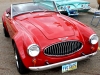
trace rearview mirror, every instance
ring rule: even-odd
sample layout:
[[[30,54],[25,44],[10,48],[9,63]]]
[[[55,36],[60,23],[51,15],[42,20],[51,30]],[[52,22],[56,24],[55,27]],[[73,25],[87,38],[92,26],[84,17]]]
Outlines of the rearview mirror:
[[[9,17],[9,14],[6,14],[6,17]]]

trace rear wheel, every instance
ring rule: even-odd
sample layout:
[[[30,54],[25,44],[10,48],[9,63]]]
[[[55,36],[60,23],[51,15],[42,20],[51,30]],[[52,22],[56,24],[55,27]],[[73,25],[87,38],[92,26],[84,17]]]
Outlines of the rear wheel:
[[[16,46],[14,44],[14,52],[16,63],[16,65],[17,69],[20,74],[25,74],[29,72],[29,69],[26,68],[23,63],[21,59],[17,50]]]

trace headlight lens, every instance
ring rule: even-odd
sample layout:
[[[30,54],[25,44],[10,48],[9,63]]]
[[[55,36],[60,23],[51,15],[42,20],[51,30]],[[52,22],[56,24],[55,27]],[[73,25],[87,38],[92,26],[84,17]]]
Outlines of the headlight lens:
[[[62,6],[60,6],[59,5],[58,10],[63,11],[67,10]]]
[[[37,56],[40,52],[39,46],[35,44],[32,44],[28,46],[28,54],[32,57],[33,57]]]
[[[92,34],[94,35],[91,35],[89,40],[92,45],[93,43],[93,45],[97,43],[99,40],[98,36],[96,34]]]

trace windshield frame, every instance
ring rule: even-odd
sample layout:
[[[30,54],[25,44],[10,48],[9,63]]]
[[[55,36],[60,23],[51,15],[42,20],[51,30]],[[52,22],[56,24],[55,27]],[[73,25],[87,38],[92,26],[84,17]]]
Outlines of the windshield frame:
[[[19,5],[24,4],[31,4],[29,3],[33,4],[31,3],[35,4],[38,3],[36,4],[41,3],[41,2],[26,2],[28,3],[23,3],[11,4],[11,18],[13,18],[15,16],[22,14],[28,13],[33,12],[31,13],[36,12],[41,12],[39,11],[33,11],[35,10],[31,11],[27,11],[22,13],[21,12],[15,15],[13,15],[13,6],[17,5],[15,6]],[[53,4],[53,6],[55,10],[50,11],[50,10],[48,11],[52,12],[56,12],[60,13],[58,10],[56,5],[54,1],[42,1],[42,4],[44,2],[52,2]],[[47,12],[44,10],[40,11],[43,12]],[[16,11],[16,13],[17,13],[17,12]]]

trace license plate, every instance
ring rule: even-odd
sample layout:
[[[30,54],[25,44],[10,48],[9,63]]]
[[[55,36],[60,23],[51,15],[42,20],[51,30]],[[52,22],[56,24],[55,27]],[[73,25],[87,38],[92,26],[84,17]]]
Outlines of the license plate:
[[[65,64],[67,65],[62,65],[62,73],[66,72],[77,69],[77,62],[72,62],[74,63]]]

